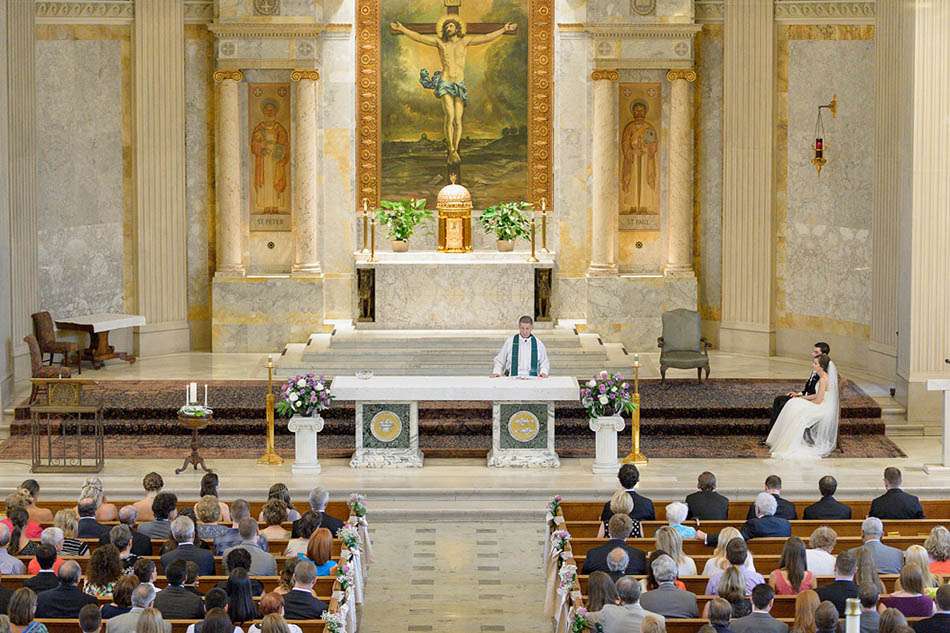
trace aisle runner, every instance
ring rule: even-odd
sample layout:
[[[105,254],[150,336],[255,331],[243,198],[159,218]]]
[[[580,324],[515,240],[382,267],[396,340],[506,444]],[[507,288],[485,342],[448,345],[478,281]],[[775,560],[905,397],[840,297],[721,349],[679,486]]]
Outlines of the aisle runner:
[[[491,632],[524,633],[549,633],[550,627],[543,619],[544,587],[538,580],[542,574],[539,554],[544,530],[534,525],[515,523],[388,523],[373,521],[373,534],[376,562],[373,568],[372,597],[364,607],[360,633],[444,632],[473,633]]]

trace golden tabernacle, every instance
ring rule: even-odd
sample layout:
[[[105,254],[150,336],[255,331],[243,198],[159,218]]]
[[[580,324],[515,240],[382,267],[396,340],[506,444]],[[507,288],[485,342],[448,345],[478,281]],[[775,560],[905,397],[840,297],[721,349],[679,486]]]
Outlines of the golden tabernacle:
[[[471,220],[472,200],[470,192],[463,186],[455,183],[456,179],[454,173],[451,177],[451,183],[442,188],[438,194],[436,206],[438,211],[438,252],[458,253],[468,252],[472,250],[472,233]]]

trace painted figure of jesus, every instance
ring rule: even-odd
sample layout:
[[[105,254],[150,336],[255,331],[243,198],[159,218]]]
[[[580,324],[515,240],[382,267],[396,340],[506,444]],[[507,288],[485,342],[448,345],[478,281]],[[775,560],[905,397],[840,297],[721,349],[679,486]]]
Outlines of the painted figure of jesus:
[[[287,170],[290,158],[288,133],[276,118],[279,105],[272,99],[266,99],[262,102],[261,110],[265,118],[254,129],[251,136],[251,152],[254,157],[254,167],[255,207],[258,213],[277,213],[286,208]]]
[[[436,23],[436,35],[424,35],[408,28],[398,21],[391,24],[392,30],[405,35],[415,42],[438,49],[442,68],[430,77],[428,69],[420,69],[420,83],[427,89],[431,89],[436,97],[441,100],[444,116],[444,131],[449,163],[460,163],[459,144],[462,137],[462,118],[468,95],[464,80],[467,46],[488,44],[507,33],[513,33],[518,27],[511,22],[494,31],[481,35],[466,36],[466,25],[455,15],[444,15]]]

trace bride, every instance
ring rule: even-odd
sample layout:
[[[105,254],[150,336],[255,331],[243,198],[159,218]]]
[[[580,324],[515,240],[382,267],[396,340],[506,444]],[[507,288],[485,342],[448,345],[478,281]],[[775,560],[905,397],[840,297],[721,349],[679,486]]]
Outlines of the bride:
[[[771,455],[776,458],[787,459],[803,459],[824,457],[836,448],[839,416],[839,401],[837,372],[828,355],[822,354],[813,360],[813,368],[820,378],[815,395],[792,398],[783,408],[765,443],[771,448]]]

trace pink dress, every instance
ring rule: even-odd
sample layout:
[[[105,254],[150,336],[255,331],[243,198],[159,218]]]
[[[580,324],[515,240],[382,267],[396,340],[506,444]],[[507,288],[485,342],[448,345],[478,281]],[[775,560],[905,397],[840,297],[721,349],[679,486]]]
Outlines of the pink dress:
[[[815,580],[812,572],[807,570],[798,591],[793,588],[781,570],[776,569],[769,575],[775,588],[776,595],[796,595],[807,590],[813,589],[815,585]]]

